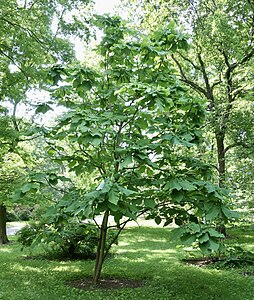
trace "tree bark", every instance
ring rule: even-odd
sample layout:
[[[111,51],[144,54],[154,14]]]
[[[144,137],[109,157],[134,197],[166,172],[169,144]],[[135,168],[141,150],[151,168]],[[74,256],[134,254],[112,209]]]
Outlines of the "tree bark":
[[[9,243],[9,241],[7,235],[6,229],[7,217],[7,212],[6,208],[4,204],[0,204],[0,244],[5,244]]]
[[[96,285],[100,279],[102,267],[105,257],[106,243],[107,231],[108,227],[108,223],[109,211],[105,211],[102,223],[100,230],[100,235],[97,249],[95,266],[93,278],[93,284]]]
[[[226,159],[225,143],[224,145],[225,139],[225,133],[220,131],[215,132],[215,134],[217,147],[217,158],[218,178],[218,186],[221,187],[225,184],[226,176],[226,164],[225,157]],[[221,224],[216,227],[216,230],[221,233],[226,237],[227,233],[226,229],[225,224]]]
[[[226,174],[226,170],[225,151],[225,146],[224,144],[225,134],[221,132],[215,132],[216,141],[217,149],[217,159],[218,177],[218,183],[219,187],[223,186],[224,182],[225,183]]]

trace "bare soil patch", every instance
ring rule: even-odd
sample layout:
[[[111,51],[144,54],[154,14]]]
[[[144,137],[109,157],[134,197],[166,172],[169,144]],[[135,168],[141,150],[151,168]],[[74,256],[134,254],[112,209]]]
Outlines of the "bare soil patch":
[[[69,285],[75,288],[88,290],[89,289],[113,289],[132,288],[137,288],[142,287],[144,283],[143,282],[142,280],[135,280],[123,278],[102,278],[96,286],[92,284],[92,278],[83,278],[85,279],[80,279],[76,280],[68,281],[68,285]]]
[[[183,261],[188,264],[193,265],[195,265],[201,267],[206,267],[208,265],[213,264],[218,261],[218,259],[212,258],[198,258],[196,259],[184,259]]]

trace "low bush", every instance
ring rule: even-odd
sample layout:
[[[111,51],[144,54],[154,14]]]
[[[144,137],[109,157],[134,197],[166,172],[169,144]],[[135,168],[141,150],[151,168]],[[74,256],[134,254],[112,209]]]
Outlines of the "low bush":
[[[7,222],[11,222],[18,221],[18,217],[17,216],[13,210],[9,211],[7,209]]]
[[[227,256],[221,258],[217,260],[213,267],[217,268],[218,269],[225,269],[238,268],[251,265],[254,265],[254,253],[250,251],[247,251],[242,248],[238,246],[233,246],[235,247],[229,247],[227,250]]]
[[[42,222],[40,223],[33,223],[22,228],[17,234],[18,238],[18,242],[22,244],[22,247],[30,247],[31,250],[38,245],[42,246],[47,256],[60,259],[95,258],[95,249],[97,245],[99,237],[99,230],[95,225],[87,223],[83,223],[76,221],[72,221],[64,224],[47,224]],[[115,232],[109,232],[107,241],[108,247],[114,240],[115,236]]]
[[[10,210],[7,211],[7,220],[8,222],[19,221],[26,221],[30,220],[32,212],[32,210],[30,207],[19,205],[16,206]]]

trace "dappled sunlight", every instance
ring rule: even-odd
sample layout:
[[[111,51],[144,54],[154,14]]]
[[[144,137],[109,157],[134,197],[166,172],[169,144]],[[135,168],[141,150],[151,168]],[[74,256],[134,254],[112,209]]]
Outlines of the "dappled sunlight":
[[[145,265],[150,264],[153,260],[155,265],[159,266],[166,262],[175,261],[177,260],[177,252],[179,252],[172,244],[167,237],[168,237],[169,231],[166,229],[161,228],[156,229],[156,235],[155,232],[155,228],[138,228],[125,232],[121,238],[122,239],[119,243],[119,246],[116,250],[116,259],[122,261],[126,262],[137,263],[141,262]]]
[[[118,255],[122,254],[133,253],[143,255],[150,255],[155,257],[159,255],[158,254],[162,255],[166,255],[168,253],[176,255],[177,251],[173,249],[165,249],[151,250],[151,248],[141,248],[139,249],[127,249],[129,250],[123,249],[119,249],[117,252]],[[149,254],[146,254],[147,253]]]
[[[81,268],[77,266],[60,266],[62,265],[52,268],[52,271],[63,272],[67,271],[70,272],[80,272],[81,270]]]
[[[0,252],[8,253],[12,253],[13,252],[11,248],[3,247],[1,247],[0,250]]]
[[[171,253],[176,254],[177,251],[172,249],[163,249],[159,250],[151,250],[150,253],[161,254],[166,255],[164,254]]]
[[[242,230],[241,235],[238,234],[238,230],[237,227],[229,228],[229,232],[228,239],[226,239],[226,244],[230,245],[229,246],[233,245],[236,246],[236,245],[241,247],[245,250],[249,251],[254,252],[254,236],[253,238],[254,227],[250,226],[241,226]]]
[[[129,244],[131,243],[123,242],[119,242],[118,245],[119,247],[123,247],[131,245]]]
[[[137,243],[146,242],[153,242],[157,243],[158,242],[162,243],[163,242],[167,242],[167,240],[163,238],[150,238],[146,236],[137,236],[137,237],[133,239],[133,236],[131,240],[129,240],[129,244],[131,242],[139,242]],[[126,241],[122,242],[120,242],[120,244],[122,243],[126,243]]]
[[[25,300],[36,299],[50,299],[52,291],[57,292],[58,289],[64,292],[51,299],[104,299],[175,299],[179,300],[194,299],[236,299],[234,297],[242,287],[249,285],[250,292],[243,292],[244,295],[250,294],[253,289],[253,276],[245,277],[236,271],[220,270],[186,264],[181,259],[186,255],[187,247],[178,248],[167,239],[168,232],[161,229],[133,229],[129,232],[125,232],[119,239],[119,244],[113,247],[113,255],[108,256],[103,267],[102,277],[107,277],[135,279],[144,281],[145,286],[139,290],[130,290],[128,296],[121,298],[122,292],[116,291],[96,291],[90,292],[82,291],[79,298],[79,292],[67,286],[66,282],[77,278],[82,280],[91,276],[94,268],[95,261],[91,260],[73,261],[61,261],[41,259],[33,256],[25,258],[17,254],[18,248],[14,245],[2,248],[16,250],[14,259],[8,263],[4,261],[5,269],[1,276],[1,282],[10,285],[13,281],[20,298]],[[195,295],[208,295],[208,298],[201,298]],[[42,298],[35,298],[39,290]],[[241,299],[250,300],[254,297],[246,297]],[[5,254],[8,259],[13,255]],[[23,294],[19,293],[22,289]],[[150,295],[156,295],[151,298]],[[25,298],[24,295],[30,296]],[[191,299],[190,295],[194,295]]]
[[[31,276],[32,274],[36,277],[36,274],[42,274],[48,276],[52,276],[58,273],[69,274],[74,274],[79,273],[83,270],[82,269],[80,265],[80,262],[74,262],[70,261],[66,262],[54,262],[46,260],[40,260],[32,259],[34,260],[29,260],[27,261],[23,260],[20,262],[18,262],[9,266],[9,271],[14,274],[23,274],[27,276]]]
[[[250,244],[248,245],[244,245],[244,248],[248,251],[254,252],[254,244]]]
[[[139,262],[145,263],[146,262],[146,258],[145,257],[141,258],[142,257],[132,258],[126,258],[128,257],[122,259],[121,257],[121,260],[128,262],[134,262],[141,263]]]
[[[27,272],[28,271],[40,273],[44,271],[43,266],[39,267],[27,266],[26,264],[25,266],[20,264],[14,264],[11,268],[15,271],[23,272]]]

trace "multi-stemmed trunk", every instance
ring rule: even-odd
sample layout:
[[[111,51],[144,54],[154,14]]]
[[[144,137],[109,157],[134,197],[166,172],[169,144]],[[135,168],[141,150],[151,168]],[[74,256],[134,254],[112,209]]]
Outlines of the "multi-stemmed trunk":
[[[2,204],[0,204],[0,244],[7,244],[9,241],[7,235],[6,227],[7,219],[7,211],[5,206],[2,202]]]
[[[94,271],[93,279],[93,283],[95,286],[98,282],[99,281],[102,269],[102,267],[105,257],[107,231],[108,229],[108,225],[109,211],[106,211],[104,214],[102,223],[100,229],[100,235],[97,248],[96,259]]]

